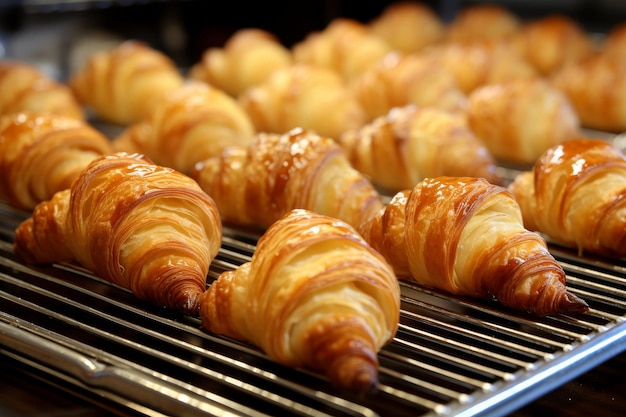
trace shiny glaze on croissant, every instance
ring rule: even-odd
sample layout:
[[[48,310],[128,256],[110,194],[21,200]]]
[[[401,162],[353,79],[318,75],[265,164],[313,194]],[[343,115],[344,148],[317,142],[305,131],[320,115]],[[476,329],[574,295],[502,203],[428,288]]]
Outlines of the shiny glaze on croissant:
[[[191,175],[198,183],[215,201],[225,222],[242,225],[269,226],[292,209],[305,209],[340,219],[355,227],[382,207],[381,197],[367,178],[353,168],[340,147],[334,140],[302,129],[295,129],[283,135],[263,133],[258,133],[248,147],[231,147],[226,149],[220,157],[210,158],[197,164]]]
[[[105,136],[81,119],[49,113],[35,113],[29,112],[0,116],[0,197],[18,209],[31,210],[40,202],[50,199],[54,193],[70,187],[72,183],[89,163],[98,157],[113,152],[109,141]]]
[[[495,160],[481,141],[468,127],[463,115],[434,108],[421,108],[414,106],[393,108],[386,116],[378,118],[362,128],[347,132],[339,140],[353,166],[370,178],[372,182],[391,192],[409,189],[425,178],[445,175],[450,176],[470,176],[483,177],[493,183],[500,183],[496,170]]]
[[[4,115],[25,112],[43,113],[48,112],[68,117],[84,120],[85,115],[81,105],[74,96],[71,89],[66,85],[55,80],[33,65],[14,60],[0,60],[0,115]]]
[[[363,237],[389,261],[398,277],[411,279],[423,285],[459,295],[485,299],[495,298],[502,305],[539,316],[586,311],[588,307],[584,301],[567,291],[565,273],[549,252],[545,241],[539,235],[524,228],[520,208],[512,195],[504,188],[489,183],[483,179],[464,177],[440,177],[423,180],[412,189],[397,193],[386,207],[359,229]]]
[[[153,164],[142,156],[119,153],[100,157],[88,166],[70,189],[56,193],[51,200],[40,203],[31,216],[17,227],[14,249],[26,262],[40,264],[74,260],[103,279],[128,289],[140,299],[186,314],[197,314],[199,296],[206,288],[206,277],[210,263],[220,248],[222,232],[220,218],[214,203],[193,180],[174,170]]]
[[[221,90],[199,82],[189,82],[182,87],[164,95],[145,119],[130,126],[114,139],[113,144],[117,151],[143,153],[157,164],[170,167],[187,174],[198,161],[221,154],[222,150],[228,146],[237,145],[247,146],[255,132],[252,122],[245,111],[236,100]]]
[[[108,122],[125,125],[138,121],[147,115],[151,108],[164,94],[181,86],[185,80],[172,60],[164,54],[140,41],[128,40],[106,51],[99,51],[89,56],[84,66],[72,74],[68,82],[72,90],[81,103],[91,109],[101,119]]]
[[[544,153],[531,170],[519,174],[509,188],[519,202],[526,227],[542,232],[560,244],[577,249],[581,253],[585,252],[614,257],[626,257],[626,158],[621,150],[606,141],[593,139],[578,139],[555,146]]]
[[[304,210],[293,210],[271,226],[259,241],[251,261],[234,270],[222,273],[201,297],[200,312],[202,327],[211,332],[249,341],[263,349],[270,358],[288,366],[309,368],[325,374],[337,387],[363,392],[375,387],[378,382],[378,350],[392,339],[397,329],[399,317],[400,291],[396,278],[387,262],[362,239],[353,228],[341,221]]]

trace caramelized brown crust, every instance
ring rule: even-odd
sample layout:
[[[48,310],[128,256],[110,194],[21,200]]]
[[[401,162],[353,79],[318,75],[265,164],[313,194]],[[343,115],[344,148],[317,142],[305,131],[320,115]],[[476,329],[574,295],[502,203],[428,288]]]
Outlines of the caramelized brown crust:
[[[222,229],[218,212],[214,203],[193,180],[176,171],[155,165],[140,155],[112,154],[95,160],[84,170],[71,189],[55,194],[51,200],[40,203],[35,209],[32,216],[19,225],[16,231],[15,252],[28,262],[42,264],[63,261],[75,261],[102,278],[130,290],[139,298],[161,306],[187,314],[198,314],[198,296],[205,290],[208,269],[221,244]]]
[[[359,230],[364,238],[390,262],[398,276],[412,279],[423,285],[443,290],[452,294],[487,299],[494,298],[502,305],[539,316],[586,311],[588,307],[585,302],[567,291],[564,271],[548,251],[545,241],[537,234],[524,228],[520,208],[511,194],[506,189],[489,183],[483,179],[464,177],[441,177],[423,180],[409,192],[401,192],[391,200],[390,205]]]
[[[548,150],[537,162],[532,171],[521,173],[509,187],[519,202],[526,227],[542,232],[563,245],[578,249],[580,253],[586,252],[615,257],[626,257],[626,224],[623,217],[626,212],[626,159],[622,151],[604,140],[580,139],[558,145]]]
[[[2,60],[0,66],[0,115],[5,115],[26,112],[42,113],[47,112],[77,119],[84,120],[85,116],[83,109],[68,86],[51,78],[36,67],[21,61]]]
[[[223,273],[200,298],[202,327],[209,331],[252,342],[264,350],[270,358],[288,366],[307,367],[325,374],[334,384],[341,388],[365,392],[378,384],[378,350],[392,339],[397,329],[399,317],[400,292],[397,280],[390,266],[350,226],[336,219],[301,210],[293,210],[271,226],[259,241],[251,261],[232,271]]]
[[[154,105],[164,94],[181,86],[185,80],[171,59],[164,54],[139,41],[128,40],[107,51],[100,51],[90,56],[85,65],[72,75],[68,83],[81,103],[90,108],[104,121],[125,125],[138,121],[145,117]]]
[[[0,117],[0,197],[19,209],[31,210],[42,201],[50,199],[55,192],[69,188],[80,173],[91,161],[102,155],[113,152],[111,146],[106,137],[82,120],[67,116],[56,115],[51,113],[17,113]]]
[[[289,211],[298,208],[341,219],[355,227],[382,207],[381,197],[367,179],[351,166],[339,145],[333,140],[302,129],[295,129],[283,135],[262,133],[256,135],[249,147],[229,147],[220,157],[210,158],[198,164],[191,175],[207,193],[213,197],[225,222],[268,227]]]
[[[496,170],[495,160],[483,144],[468,127],[463,115],[434,108],[420,108],[412,106],[394,108],[386,116],[378,118],[360,129],[347,132],[339,140],[353,166],[370,178],[372,182],[393,193],[405,189],[409,189],[427,177],[448,176],[471,176],[482,177],[493,183],[500,183]]]

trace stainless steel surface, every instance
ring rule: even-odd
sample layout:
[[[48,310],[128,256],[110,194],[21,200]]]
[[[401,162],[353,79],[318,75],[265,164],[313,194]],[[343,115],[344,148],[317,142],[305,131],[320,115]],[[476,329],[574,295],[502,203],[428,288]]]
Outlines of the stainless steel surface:
[[[429,290],[410,282],[402,282],[402,311],[399,331],[395,340],[380,352],[380,388],[377,393],[363,397],[336,390],[322,377],[307,370],[296,370],[277,365],[254,346],[203,332],[196,318],[183,317],[139,301],[127,291],[100,280],[80,268],[67,264],[37,269],[23,264],[12,253],[13,230],[27,213],[20,213],[0,204],[0,354],[70,387],[74,387],[140,415],[278,415],[282,414],[347,416],[364,415],[426,416],[505,415],[626,349],[626,263],[582,257],[554,245],[550,248],[567,272],[569,289],[589,302],[592,310],[587,314],[539,318],[506,310],[495,303],[465,299]],[[226,228],[224,244],[210,271],[209,284],[222,270],[231,269],[250,258],[257,236]]]

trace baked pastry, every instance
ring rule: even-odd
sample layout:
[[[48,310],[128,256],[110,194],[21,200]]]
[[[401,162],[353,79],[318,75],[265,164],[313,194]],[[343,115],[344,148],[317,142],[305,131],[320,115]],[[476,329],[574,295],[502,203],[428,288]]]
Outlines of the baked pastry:
[[[495,157],[501,161],[528,165],[533,163],[542,153],[555,144],[577,137],[581,134],[580,121],[576,112],[567,96],[542,78],[518,80],[499,84],[486,85],[475,90],[469,97],[467,109],[467,119],[470,127]]]
[[[340,139],[340,143],[353,166],[367,176],[373,183],[390,192],[413,188],[417,183],[428,177],[449,176],[471,176],[482,177],[493,183],[500,183],[496,170],[495,160],[484,145],[469,128],[463,115],[434,108],[421,108],[414,106],[393,108],[387,115],[378,118],[362,128],[347,132]]]
[[[626,21],[617,24],[610,29],[600,47],[601,54],[622,59],[626,59]]]
[[[68,86],[55,80],[33,65],[15,60],[0,60],[0,101],[0,115],[28,112],[41,113],[47,112],[83,120],[85,116],[82,106],[77,100]]]
[[[579,254],[590,253],[619,258],[626,256],[626,221],[623,214],[626,208],[626,158],[623,152],[612,144],[603,140],[582,138],[556,145],[545,152],[530,171],[526,171],[518,175],[509,187],[521,207],[525,226],[530,229],[540,231],[559,244],[577,249]]]
[[[491,184],[480,178],[458,177],[439,177],[424,180],[413,188],[396,194],[385,208],[359,229],[366,241],[386,258],[399,278],[411,279],[425,286],[439,289],[452,294],[480,299],[496,299],[501,305],[540,316],[588,311],[587,303],[566,290],[566,277],[562,268],[548,251],[545,240],[538,234],[524,228],[520,208],[512,194],[503,187]]]
[[[476,4],[463,7],[447,27],[446,41],[451,43],[462,42],[467,42],[501,40],[505,40],[517,33],[521,26],[521,22],[515,14],[505,7],[495,4]]]
[[[244,28],[233,33],[222,48],[213,47],[205,50],[200,61],[192,66],[189,73],[189,78],[205,82],[218,88],[235,97],[250,87],[264,82],[274,70],[288,66],[292,63],[291,51],[285,46],[271,33],[262,29],[254,28]]]
[[[257,131],[282,134],[294,128],[314,129],[318,134],[336,139],[345,131],[363,125],[366,121],[365,111],[341,78],[333,71],[326,68],[301,64],[296,64],[292,66],[274,71],[264,83],[250,88],[239,97],[239,103],[249,115]]]
[[[400,293],[398,283],[390,266],[348,225],[335,219],[303,210],[293,210],[271,226],[260,239],[252,259],[235,270],[222,273],[202,296],[200,313],[202,327],[211,332],[251,342],[264,350],[271,359],[288,366],[309,368],[324,374],[338,387],[365,393],[378,385],[378,364],[377,353],[381,347],[391,341],[397,330],[399,318]]]
[[[378,64],[365,71],[350,83],[349,87],[367,114],[369,120],[384,115],[393,108],[410,104],[459,111],[464,109],[467,99],[466,95],[459,86],[453,74],[441,68],[439,63],[416,54],[402,54],[395,52],[390,52]]]
[[[621,132],[626,130],[626,60],[605,55],[595,55],[561,68],[552,75],[551,80],[554,86],[565,93],[574,107],[583,127],[613,132]]]
[[[184,78],[171,59],[159,51],[140,41],[128,40],[106,51],[99,51],[89,56],[84,66],[72,74],[68,82],[79,101],[93,111],[97,117],[107,122],[124,125],[138,121],[147,115],[156,102],[165,94],[181,86],[184,82]]]
[[[512,47],[525,59],[537,69],[541,75],[549,75],[561,67],[589,56],[596,52],[592,39],[576,21],[564,15],[554,14],[525,23],[518,33],[511,40]]]
[[[16,231],[14,251],[28,263],[43,264],[66,261],[75,261],[101,278],[128,289],[139,298],[184,314],[198,314],[199,296],[206,288],[206,277],[210,263],[220,248],[222,233],[220,218],[214,203],[193,180],[174,170],[152,164],[144,156],[119,153],[101,157],[92,162],[82,173],[71,188],[57,193],[49,200],[39,204],[31,216],[19,225]]]
[[[135,123],[125,129],[113,140],[113,145],[117,151],[145,153],[156,164],[170,167],[187,174],[191,171],[195,163],[207,158],[220,155],[225,147],[233,145],[247,146],[255,132],[253,124],[247,113],[235,99],[221,90],[201,82],[189,82],[181,87],[163,96],[148,115],[141,121]]]
[[[309,33],[303,40],[293,45],[291,49],[293,58],[296,63],[317,66],[333,70],[345,80],[349,81],[376,63],[387,53],[391,51],[391,47],[384,41],[370,32],[368,26],[355,20],[346,18],[334,18],[323,30]]]
[[[403,53],[415,53],[428,46],[441,42],[444,38],[446,30],[445,24],[429,5],[414,1],[397,1],[386,6],[382,13],[369,23],[370,32],[382,39],[394,50]]]
[[[91,161],[102,155],[113,152],[109,140],[85,121],[71,116],[64,116],[51,113],[35,113],[29,112],[9,114],[0,117],[0,198],[17,208],[30,211],[41,201],[49,200],[55,192],[69,188],[80,173]]]
[[[197,164],[191,175],[198,183],[215,201],[224,222],[239,225],[255,225],[267,228],[292,209],[305,209],[342,220],[355,227],[382,207],[382,199],[368,179],[352,167],[339,145],[332,139],[299,128],[283,134],[258,133],[248,147],[229,147],[218,157],[208,159]]]

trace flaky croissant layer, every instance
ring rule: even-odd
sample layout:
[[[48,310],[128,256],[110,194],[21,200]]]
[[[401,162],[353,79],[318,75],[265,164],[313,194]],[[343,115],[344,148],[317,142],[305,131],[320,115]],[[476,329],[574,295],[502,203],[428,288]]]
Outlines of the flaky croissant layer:
[[[292,210],[271,226],[259,241],[251,261],[234,270],[223,273],[200,298],[200,313],[203,327],[209,331],[252,342],[261,348],[274,360],[289,366],[310,368],[322,372],[339,387],[360,391],[365,391],[377,385],[378,364],[377,351],[394,337],[398,325],[400,296],[399,285],[391,268],[380,254],[375,251],[346,223],[305,210]]]
[[[196,314],[198,309],[198,296],[206,289],[206,277],[210,263],[220,248],[222,232],[220,218],[214,203],[193,180],[174,170],[155,165],[141,155],[119,153],[100,157],[87,167],[71,188],[55,194],[51,200],[40,203],[35,209],[32,216],[20,224],[16,231],[14,250],[28,262],[42,264],[64,261],[75,261],[102,278],[132,291],[137,297],[186,314]]]

